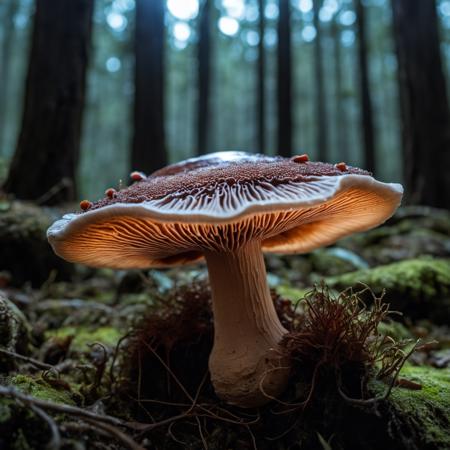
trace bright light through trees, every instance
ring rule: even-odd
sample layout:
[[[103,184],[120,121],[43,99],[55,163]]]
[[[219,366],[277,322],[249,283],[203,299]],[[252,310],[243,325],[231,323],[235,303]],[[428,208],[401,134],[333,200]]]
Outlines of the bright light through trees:
[[[299,0],[298,2],[298,6],[299,10],[303,13],[307,13],[312,10],[313,6],[313,4],[312,0]]]
[[[317,33],[315,27],[312,25],[308,25],[304,27],[302,31],[302,37],[305,42],[309,42],[313,41],[316,36]]]
[[[191,34],[191,29],[190,27],[187,23],[183,22],[176,22],[173,28],[173,33],[175,38],[180,41],[187,41],[189,38]]]
[[[335,0],[328,0],[324,2],[323,6],[320,10],[319,15],[319,19],[323,22],[327,22],[331,21],[336,12],[338,11],[339,7],[338,2]]]
[[[446,16],[450,16],[450,1],[442,1],[440,5],[439,6],[439,10],[442,15]]]
[[[120,12],[125,13],[125,12],[133,10],[135,7],[135,1],[133,0],[114,0],[112,4],[112,8],[117,11]]]
[[[169,11],[172,15],[178,19],[183,20],[187,20],[194,19],[198,15],[199,9],[199,0],[167,0],[167,6]]]
[[[249,46],[256,46],[258,45],[260,40],[259,33],[253,30],[249,30],[246,35],[246,41]]]
[[[127,20],[125,16],[119,13],[113,11],[108,14],[106,19],[109,26],[115,31],[120,32],[124,31],[127,26],[128,21]]]
[[[350,30],[345,30],[342,32],[341,39],[342,45],[344,45],[345,47],[349,47],[354,44],[355,39],[355,35],[354,31]]]
[[[353,11],[349,10],[348,10],[341,13],[339,19],[341,24],[345,26],[350,26],[354,24],[356,20],[356,15]]]
[[[227,15],[233,18],[240,19],[244,17],[245,13],[245,5],[244,0],[222,0],[222,4],[226,11]]]
[[[278,16],[279,11],[278,10],[278,5],[275,3],[271,2],[266,5],[264,13],[266,18],[269,19],[276,19]]]
[[[236,35],[239,30],[239,22],[235,19],[231,17],[226,16],[219,18],[218,26],[220,31],[224,34],[228,36],[232,36]]]
[[[108,72],[115,72],[119,71],[121,67],[121,63],[120,59],[114,56],[109,58],[108,58],[105,65]]]

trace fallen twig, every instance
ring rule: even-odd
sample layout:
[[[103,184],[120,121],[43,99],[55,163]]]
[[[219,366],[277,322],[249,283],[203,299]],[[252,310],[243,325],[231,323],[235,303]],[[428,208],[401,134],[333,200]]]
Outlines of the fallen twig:
[[[60,434],[59,429],[53,418],[48,415],[45,411],[32,403],[28,403],[29,408],[37,415],[41,418],[47,423],[51,433],[52,437],[50,441],[46,446],[48,450],[59,450],[61,447],[61,438]]]
[[[14,398],[30,407],[33,411],[47,422],[52,433],[52,439],[47,448],[54,450],[58,450],[61,446],[59,430],[54,420],[43,411],[43,409],[51,410],[78,417],[91,425],[91,426],[107,432],[112,435],[132,450],[143,450],[143,447],[136,443],[133,439],[126,435],[116,427],[119,426],[136,430],[140,430],[144,427],[146,428],[148,424],[143,424],[126,422],[111,416],[98,414],[76,407],[68,405],[55,403],[39,399],[20,392],[13,387],[0,386],[0,396],[4,396]],[[155,423],[154,427],[163,424]]]
[[[121,426],[135,430],[140,430],[145,424],[141,424],[126,422],[113,416],[97,414],[84,409],[73,406],[43,400],[30,396],[19,391],[13,387],[0,385],[0,396],[8,397],[17,399],[29,405],[34,405],[43,409],[55,411],[65,414],[79,417],[93,420],[94,421],[106,423],[116,426]]]
[[[0,353],[10,356],[13,358],[27,362],[33,365],[39,369],[45,370],[49,370],[54,368],[55,367],[51,365],[40,361],[30,357],[25,356],[3,348],[0,348]]]
[[[138,444],[132,439],[117,428],[109,424],[96,422],[89,419],[85,419],[85,421],[95,428],[105,431],[113,436],[128,448],[132,450],[144,450],[144,447]]]

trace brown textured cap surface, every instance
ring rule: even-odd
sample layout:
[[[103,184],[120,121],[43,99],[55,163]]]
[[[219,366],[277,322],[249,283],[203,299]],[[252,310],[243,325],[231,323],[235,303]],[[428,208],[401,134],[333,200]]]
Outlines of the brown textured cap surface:
[[[65,259],[96,266],[123,267],[140,267],[167,266],[187,262],[201,258],[203,250],[230,251],[252,239],[259,239],[265,251],[292,253],[305,251],[334,242],[340,237],[375,226],[387,219],[395,210],[401,200],[402,190],[400,185],[382,183],[373,179],[368,172],[348,166],[345,172],[331,164],[310,162],[300,164],[291,159],[248,154],[240,152],[222,152],[189,160],[163,168],[142,181],[120,191],[112,198],[107,197],[95,203],[85,212],[66,216],[51,227],[48,232],[49,240],[56,252]]]
[[[184,199],[191,196],[197,197],[200,204],[202,196],[212,196],[218,189],[243,186],[259,187],[268,183],[274,186],[298,182],[306,183],[318,177],[326,176],[330,177],[348,174],[370,175],[370,173],[359,168],[349,167],[347,171],[343,172],[331,164],[319,162],[309,162],[305,164],[299,164],[291,159],[261,155],[256,155],[240,152],[219,152],[168,166],[155,172],[144,180],[118,192],[114,198],[104,198],[93,204],[90,210],[99,208],[116,203],[138,203],[161,199],[167,202],[178,199]]]

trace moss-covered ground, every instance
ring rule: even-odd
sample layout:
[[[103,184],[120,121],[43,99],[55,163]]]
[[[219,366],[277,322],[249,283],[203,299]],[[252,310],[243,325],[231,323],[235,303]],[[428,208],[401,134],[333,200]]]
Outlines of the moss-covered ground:
[[[371,287],[360,295],[369,310],[380,295],[399,313],[385,317],[369,335],[358,361],[347,362],[352,339],[339,339],[346,344],[335,348],[335,358],[319,368],[316,380],[311,383],[322,343],[333,336],[328,333],[316,335],[314,350],[296,364],[288,388],[279,400],[258,409],[244,410],[227,405],[216,398],[208,376],[208,357],[212,345],[213,325],[206,272],[203,265],[174,270],[138,272],[98,270],[62,265],[50,252],[45,239],[45,229],[57,212],[9,201],[0,207],[0,242],[9,245],[0,267],[0,449],[9,449],[206,449],[313,450],[450,449],[450,329],[450,216],[447,212],[420,208],[404,208],[383,227],[345,239],[334,246],[305,255],[267,256],[267,264],[275,307],[285,327],[304,332],[308,308],[304,299],[316,283],[326,282],[332,294],[351,288],[355,291]],[[395,363],[388,375],[378,379],[382,362],[368,358],[378,342],[384,349],[393,342],[400,342],[396,356],[405,354],[419,338],[418,346],[395,379]],[[345,336],[354,336],[366,313],[339,322],[341,327],[353,323],[357,328],[345,330]],[[310,401],[304,402],[313,384],[314,388]],[[392,384],[389,397],[382,398]],[[301,339],[293,340],[296,345],[303,345]]]

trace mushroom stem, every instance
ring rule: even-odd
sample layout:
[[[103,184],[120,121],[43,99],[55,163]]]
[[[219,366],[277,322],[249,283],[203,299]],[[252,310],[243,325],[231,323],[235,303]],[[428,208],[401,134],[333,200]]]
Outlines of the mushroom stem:
[[[212,382],[217,395],[229,403],[244,407],[252,407],[264,404],[284,390],[289,374],[289,365],[286,357],[278,346],[286,331],[278,319],[267,283],[265,265],[259,241],[250,241],[236,250],[219,252],[205,252],[212,292],[215,333],[213,349],[209,361]]]

